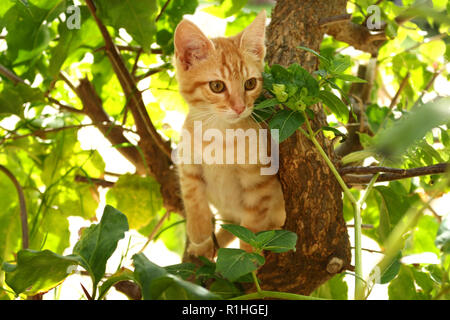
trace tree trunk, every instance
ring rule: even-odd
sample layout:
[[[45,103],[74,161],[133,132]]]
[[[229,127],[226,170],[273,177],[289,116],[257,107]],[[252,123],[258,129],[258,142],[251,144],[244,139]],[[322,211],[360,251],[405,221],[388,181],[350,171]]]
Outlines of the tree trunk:
[[[266,263],[258,272],[263,289],[308,294],[337,273],[349,268],[351,257],[348,235],[343,215],[342,190],[332,173],[313,145],[307,138],[298,131],[280,145],[280,166],[279,175],[286,203],[287,219],[284,229],[298,233],[297,251],[280,254],[267,253]],[[310,72],[317,70],[318,62],[316,56],[296,48],[301,45],[318,51],[325,31],[319,24],[319,19],[346,13],[346,0],[284,0],[278,1],[272,13],[272,19],[267,32],[267,61],[269,65],[278,64],[286,66],[297,62]],[[326,125],[326,117],[320,105],[314,106],[315,118],[312,122],[313,130]],[[319,134],[317,138],[332,160],[336,158],[329,141]]]

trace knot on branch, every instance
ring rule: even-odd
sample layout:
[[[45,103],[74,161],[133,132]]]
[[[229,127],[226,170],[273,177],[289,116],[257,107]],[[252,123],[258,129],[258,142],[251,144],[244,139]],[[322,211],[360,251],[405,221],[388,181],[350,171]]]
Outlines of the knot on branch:
[[[343,260],[337,257],[332,257],[329,261],[326,268],[327,272],[331,274],[335,274],[340,272],[342,270],[344,262]]]

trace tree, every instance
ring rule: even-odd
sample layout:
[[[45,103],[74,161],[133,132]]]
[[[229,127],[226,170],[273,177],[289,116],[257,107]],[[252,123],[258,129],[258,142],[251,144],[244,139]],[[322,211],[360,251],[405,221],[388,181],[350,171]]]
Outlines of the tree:
[[[361,232],[377,241],[382,248],[385,257],[379,265],[379,282],[389,283],[390,298],[448,298],[449,261],[448,254],[449,233],[448,216],[424,214],[433,199],[448,192],[448,164],[450,157],[448,99],[425,99],[430,92],[439,93],[434,86],[436,79],[448,80],[449,40],[447,35],[449,24],[447,1],[433,1],[430,5],[405,2],[402,6],[390,1],[302,1],[286,0],[275,3],[267,31],[267,66],[265,74],[265,92],[260,101],[259,115],[273,127],[276,119],[290,128],[280,145],[280,177],[286,204],[287,218],[284,230],[297,234],[296,251],[292,250],[292,233],[282,233],[287,242],[265,246],[250,234],[247,239],[266,258],[247,256],[259,292],[280,292],[331,298],[347,297],[343,272],[355,272],[357,298],[365,298],[372,284],[361,279]],[[158,268],[141,255],[134,255],[135,271],[123,270],[104,280],[104,266],[79,261],[93,255],[87,248],[90,232],[96,232],[114,216],[120,221],[116,234],[104,238],[114,244],[128,228],[136,229],[151,241],[160,234],[169,248],[182,254],[184,240],[183,207],[179,195],[176,171],[171,160],[172,147],[179,137],[163,120],[167,112],[184,108],[172,70],[173,32],[183,15],[195,13],[199,1],[169,0],[115,1],[87,0],[79,7],[69,0],[30,0],[24,1],[3,1],[0,5],[1,39],[8,47],[0,47],[0,119],[14,126],[0,128],[1,203],[5,209],[0,215],[0,263],[4,264],[0,276],[0,298],[12,298],[11,289],[18,293],[23,261],[51,261],[62,268],[80,264],[91,276],[96,290],[89,297],[103,296],[113,283],[126,284],[128,280],[137,283],[144,298],[158,297],[147,289],[144,272],[161,274],[178,289],[193,295],[190,285]],[[82,150],[77,139],[78,129],[91,126],[98,128],[114,147],[136,167],[136,174],[119,175],[117,183],[107,179],[116,174],[105,172],[105,161],[96,150]],[[69,245],[68,216],[75,215],[92,220],[98,205],[98,186],[109,188],[105,201],[126,214],[125,222],[120,212],[107,207],[107,218],[85,233],[71,256],[60,256]],[[223,18],[235,16],[227,27],[227,34],[237,33],[252,20],[256,13],[244,8],[246,0],[224,0],[203,10]],[[236,276],[224,271],[225,260],[236,258],[223,252],[215,274],[213,265],[202,259],[203,269],[212,268],[210,281],[196,280],[211,290],[226,286],[231,297],[241,295]],[[413,266],[400,262],[403,255],[432,251],[442,260],[441,264]],[[44,292],[66,276],[50,278],[45,273],[46,286],[36,287],[25,293],[30,296]],[[348,235],[348,221],[354,218],[355,233],[354,266]],[[359,56],[342,54],[350,46],[362,52]],[[188,264],[190,280],[198,267]],[[147,89],[154,96],[154,103],[146,100]],[[288,77],[307,79],[300,85]],[[362,166],[370,155],[375,164]],[[361,222],[371,225],[372,229],[361,229]],[[170,269],[179,277],[184,269]],[[375,184],[382,181],[393,181],[386,185]],[[212,298],[206,290],[201,297]],[[99,259],[106,264],[108,256]],[[352,75],[351,66],[358,68]]]

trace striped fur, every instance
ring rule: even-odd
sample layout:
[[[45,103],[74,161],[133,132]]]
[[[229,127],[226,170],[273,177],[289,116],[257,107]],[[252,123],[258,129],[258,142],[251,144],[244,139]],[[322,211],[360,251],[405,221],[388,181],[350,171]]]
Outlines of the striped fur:
[[[265,52],[264,44],[265,12],[262,12],[244,31],[233,37],[209,39],[191,22],[184,20],[179,24],[175,33],[175,62],[180,91],[190,108],[183,127],[193,136],[194,121],[202,121],[203,129],[214,128],[225,134],[225,129],[259,129],[260,125],[251,116],[254,102],[262,90],[262,78],[263,60]],[[216,208],[221,219],[231,223],[242,225],[255,232],[283,227],[285,219],[284,199],[277,175],[260,175],[260,169],[263,163],[249,164],[246,160],[246,164],[180,164],[178,168],[182,195],[187,221],[187,233],[190,240],[189,250],[191,254],[213,258],[215,253],[212,234],[215,230],[210,204]],[[221,247],[226,246],[233,237],[223,229],[216,236]],[[214,93],[209,86],[210,81],[223,81],[227,89],[221,93]],[[255,78],[258,82],[253,90],[245,90],[244,85],[249,78]],[[242,248],[249,250],[249,245],[241,243]],[[247,143],[246,157],[250,148]],[[236,148],[235,140],[230,142]]]

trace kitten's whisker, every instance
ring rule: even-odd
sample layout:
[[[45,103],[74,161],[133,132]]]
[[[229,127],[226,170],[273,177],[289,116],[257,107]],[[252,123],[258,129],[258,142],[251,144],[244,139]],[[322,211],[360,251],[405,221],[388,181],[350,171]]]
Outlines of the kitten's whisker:
[[[260,129],[262,129],[262,128],[261,124],[257,121],[253,115],[254,114],[250,114],[250,117],[253,119]]]
[[[251,116],[253,116],[251,117],[255,116],[260,120],[262,120],[259,122],[262,122],[268,126],[268,124],[262,117],[257,114],[252,112]],[[258,123],[254,117],[253,119]]]

